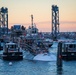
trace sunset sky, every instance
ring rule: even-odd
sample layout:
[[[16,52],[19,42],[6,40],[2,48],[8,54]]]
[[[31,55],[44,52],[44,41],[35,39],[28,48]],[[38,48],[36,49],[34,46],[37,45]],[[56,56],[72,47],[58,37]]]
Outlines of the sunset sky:
[[[51,20],[52,9],[51,11],[52,7],[50,6],[55,5],[57,5],[59,8],[59,15],[60,25],[60,29],[61,33],[63,30],[64,32],[69,31],[67,32],[72,31],[76,31],[76,0],[0,0],[0,8],[3,7],[7,7],[8,9],[8,14],[9,18],[8,16],[9,22],[8,20],[9,25],[9,29],[12,25],[17,24],[19,24],[24,25],[27,29],[30,24],[31,26],[31,14],[33,14],[34,18],[34,22],[39,30],[39,31],[46,32],[51,32],[51,22],[52,18]]]

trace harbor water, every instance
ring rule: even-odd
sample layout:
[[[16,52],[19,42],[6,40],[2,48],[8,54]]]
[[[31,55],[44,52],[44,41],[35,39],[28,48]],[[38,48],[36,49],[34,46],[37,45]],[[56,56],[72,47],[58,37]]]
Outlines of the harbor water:
[[[57,68],[56,61],[52,61],[48,62],[46,61],[42,61],[28,60],[24,58],[23,60],[19,61],[5,61],[1,59],[0,60],[0,75],[75,75],[76,73],[76,61],[63,61],[63,66],[61,71],[58,71]],[[49,50],[51,54],[52,53],[56,55],[57,55],[57,44],[55,41],[54,44]],[[9,66],[9,62],[12,62],[11,66],[10,64]]]

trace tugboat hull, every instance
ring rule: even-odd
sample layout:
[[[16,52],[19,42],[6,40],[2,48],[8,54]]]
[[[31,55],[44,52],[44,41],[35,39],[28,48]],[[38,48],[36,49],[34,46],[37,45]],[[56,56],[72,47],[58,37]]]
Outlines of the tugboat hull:
[[[23,55],[22,52],[18,52],[8,53],[3,52],[3,60],[22,60],[23,59]]]
[[[76,42],[72,41],[74,42],[64,42],[62,46],[63,50],[62,48],[62,59],[67,61],[70,60],[76,60]]]
[[[76,60],[76,52],[66,52],[62,53],[62,59],[65,60]]]

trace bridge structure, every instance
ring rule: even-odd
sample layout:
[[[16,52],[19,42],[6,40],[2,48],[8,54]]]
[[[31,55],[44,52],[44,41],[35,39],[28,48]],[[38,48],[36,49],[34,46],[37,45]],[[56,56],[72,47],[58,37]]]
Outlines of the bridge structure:
[[[52,5],[52,38],[53,40],[57,40],[57,39],[59,36],[58,37],[59,33],[59,9],[57,5]]]
[[[4,7],[3,7],[1,8],[0,9],[0,34],[4,35],[2,34],[8,34],[8,8]]]

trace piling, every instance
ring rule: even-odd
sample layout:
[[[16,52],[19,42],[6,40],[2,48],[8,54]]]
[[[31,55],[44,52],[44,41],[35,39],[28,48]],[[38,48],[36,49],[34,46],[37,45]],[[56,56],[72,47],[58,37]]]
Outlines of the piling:
[[[57,57],[57,70],[60,71],[62,70],[62,42],[59,42],[58,44]]]

